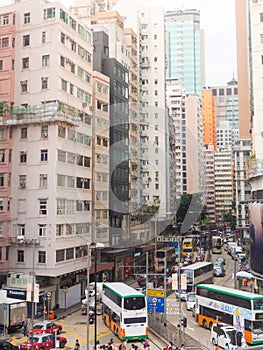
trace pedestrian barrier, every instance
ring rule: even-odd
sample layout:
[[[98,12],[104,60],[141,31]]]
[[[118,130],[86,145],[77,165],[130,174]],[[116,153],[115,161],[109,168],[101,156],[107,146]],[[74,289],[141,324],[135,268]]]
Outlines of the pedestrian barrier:
[[[166,326],[165,328],[164,323],[162,317],[156,319],[155,315],[151,314],[149,314],[148,319],[149,323],[149,327],[151,331],[154,330],[156,334],[160,335],[167,341],[172,343],[173,345],[173,349],[179,349],[180,341],[180,340],[182,336],[181,332],[180,327],[177,327],[169,322],[170,321],[166,322]],[[201,344],[201,342],[194,338],[184,333],[183,338],[184,344],[187,350],[209,350],[211,349],[205,346],[206,345]]]

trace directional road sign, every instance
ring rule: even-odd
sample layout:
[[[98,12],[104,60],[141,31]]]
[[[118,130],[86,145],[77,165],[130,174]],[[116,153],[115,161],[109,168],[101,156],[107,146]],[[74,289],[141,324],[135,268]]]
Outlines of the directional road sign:
[[[159,297],[164,298],[164,290],[162,289],[148,289],[147,292],[147,296],[150,297]]]
[[[147,300],[148,312],[159,313],[164,313],[164,298],[156,297],[154,297],[148,296]]]

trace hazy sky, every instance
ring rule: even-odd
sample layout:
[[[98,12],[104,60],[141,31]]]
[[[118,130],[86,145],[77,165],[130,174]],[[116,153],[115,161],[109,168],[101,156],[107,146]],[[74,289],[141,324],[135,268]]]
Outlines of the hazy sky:
[[[142,3],[149,5],[163,2],[165,5],[165,10],[170,10],[178,8],[190,9],[199,9],[201,14],[201,27],[205,32],[205,44],[206,66],[206,86],[225,85],[232,79],[234,73],[236,79],[236,54],[235,31],[235,0],[138,0]],[[127,26],[131,24],[129,16],[132,12],[127,8],[136,2],[135,0],[118,0],[121,2],[120,13],[127,17]],[[72,5],[73,0],[59,0],[66,6]],[[9,3],[13,0],[0,0],[0,5]]]

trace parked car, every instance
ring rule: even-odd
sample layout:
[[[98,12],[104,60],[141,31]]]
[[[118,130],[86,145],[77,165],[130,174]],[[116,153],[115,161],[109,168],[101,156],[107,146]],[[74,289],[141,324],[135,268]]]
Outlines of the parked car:
[[[19,348],[19,347],[14,345],[7,341],[0,341],[0,349],[3,350],[18,350]]]
[[[246,344],[245,340],[243,336],[242,332],[236,329],[232,326],[225,324],[213,324],[211,328],[211,341],[213,345],[217,345],[222,348],[223,348],[228,344],[230,350],[234,350],[239,348],[241,346],[245,346]]]
[[[60,334],[62,331],[62,326],[54,323],[55,322],[49,321],[42,321],[44,322],[40,322],[36,323],[33,327],[33,330],[34,334],[47,333],[56,334],[54,333]],[[32,330],[30,330],[29,333],[32,334]]]
[[[54,334],[50,334],[46,333],[47,334],[38,334],[33,336],[29,336],[27,341],[21,343],[20,346],[20,350],[25,349],[27,350],[32,348],[32,343],[33,341],[34,349],[38,350],[39,349],[43,349],[47,350],[58,347],[56,345],[55,337],[57,341],[58,343],[59,341],[59,348],[64,348],[67,343],[67,339],[64,337],[60,336],[54,337],[56,336]]]

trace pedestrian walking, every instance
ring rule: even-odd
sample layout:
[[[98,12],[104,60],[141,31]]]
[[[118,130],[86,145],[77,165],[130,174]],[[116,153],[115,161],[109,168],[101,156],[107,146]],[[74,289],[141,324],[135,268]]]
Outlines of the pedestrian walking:
[[[224,348],[224,350],[229,350],[229,346],[227,342]]]
[[[150,345],[149,342],[149,341],[147,338],[144,343],[144,349],[148,349]]]
[[[80,350],[80,344],[78,339],[76,339],[74,347],[74,350]]]
[[[182,344],[180,350],[186,350],[185,346],[183,345],[185,344]]]
[[[172,350],[172,346],[171,342],[169,342],[166,347],[165,350]]]
[[[27,330],[28,326],[27,321],[25,320],[22,325],[22,329],[24,336],[27,336],[28,332],[28,328]]]

